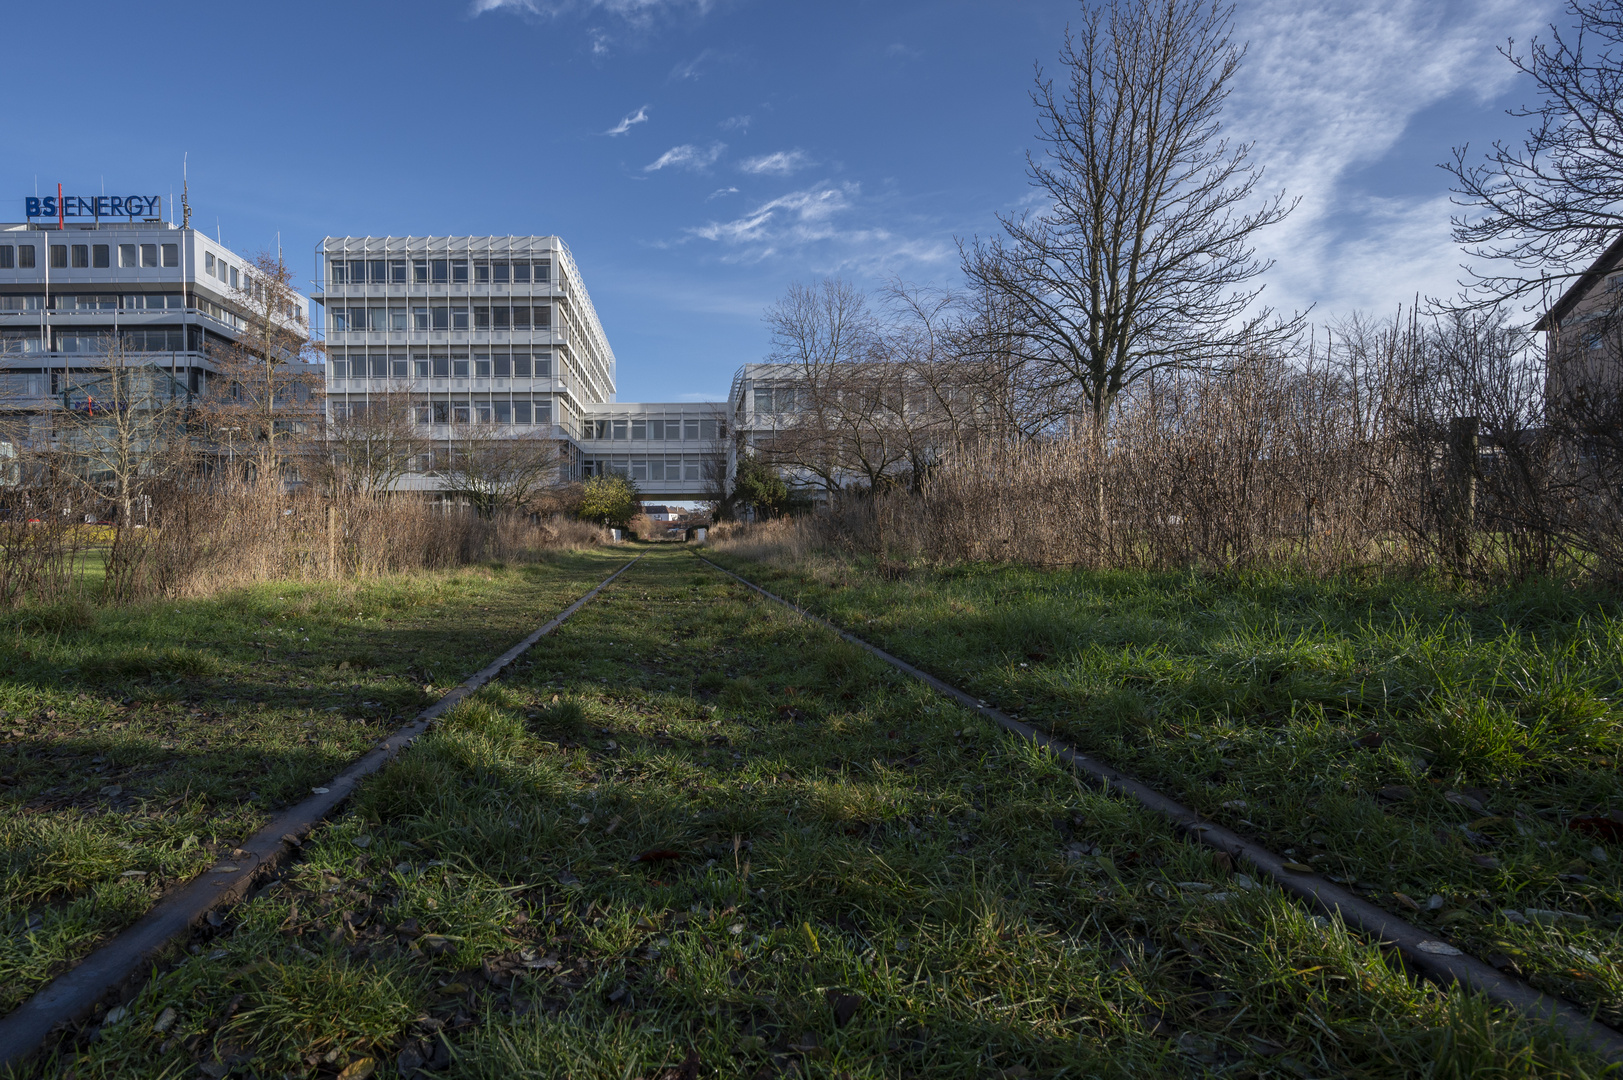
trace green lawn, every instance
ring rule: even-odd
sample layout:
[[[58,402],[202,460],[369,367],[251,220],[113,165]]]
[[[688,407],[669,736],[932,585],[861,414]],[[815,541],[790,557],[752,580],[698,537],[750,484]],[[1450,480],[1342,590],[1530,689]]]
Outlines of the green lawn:
[[[1623,1022],[1623,824],[1592,819],[1623,810],[1623,623],[1615,596],[1547,584],[1466,593],[1417,583],[1304,580],[1266,574],[1225,579],[1189,574],[1058,572],[986,566],[914,571],[901,580],[886,580],[869,567],[826,556],[769,565],[720,556],[718,560],[820,612],[862,636],[1156,786],[1215,820],[1253,837],[1505,970],[1590,1007],[1614,1027]]]
[[[1146,1075],[1532,1077],[1599,1075],[1595,1062],[1476,999],[1412,983],[1377,950],[1179,838],[1146,812],[1088,789],[1057,761],[928,692],[837,637],[761,600],[677,549],[654,550],[505,677],[462,706],[362,789],[349,813],[314,834],[294,870],[195,938],[157,977],[83,1033],[47,1071],[76,1077],[257,1076],[415,1075],[425,1063],[439,1076],[683,1080],[695,1077],[1074,1077]]]
[[[264,823],[272,811],[299,799],[447,689],[490,661],[625,561],[619,553],[556,555],[534,565],[423,573],[361,584],[272,584],[211,598],[110,609],[72,603],[0,614],[0,1012],[14,1007],[50,977],[145,911],[157,896],[201,871]]]

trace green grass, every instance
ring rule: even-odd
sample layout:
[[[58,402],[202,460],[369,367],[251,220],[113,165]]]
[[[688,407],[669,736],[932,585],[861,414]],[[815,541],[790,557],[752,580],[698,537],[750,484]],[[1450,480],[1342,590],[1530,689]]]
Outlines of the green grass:
[[[202,600],[170,601],[126,608],[100,608],[78,601],[0,613],[0,942],[0,1013],[14,1007],[47,980],[147,909],[154,899],[226,855],[279,808],[298,800],[447,689],[478,669],[609,573],[623,555],[558,554],[539,564],[417,574],[367,583],[270,584]]]
[[[369,1060],[403,1076],[426,1060],[453,1077],[1059,1077],[1156,1075],[1517,1077],[1598,1076],[1595,1061],[1477,999],[1413,983],[1380,951],[1180,840],[1147,812],[1084,787],[1060,762],[933,695],[829,634],[750,594],[677,550],[652,552],[504,679],[466,702],[360,790],[348,814],[317,831],[287,877],[228,913],[47,1065],[48,1074],[93,1077],[362,1075]]]
[[[870,567],[822,556],[792,566],[748,562],[718,559],[934,673],[1146,780],[1218,821],[1308,865],[1502,969],[1599,1011],[1604,1022],[1623,1025],[1623,846],[1567,826],[1577,817],[1623,810],[1623,623],[1615,597],[1543,583],[1469,593],[1418,583],[1257,575],[1224,579],[1186,574],[1055,572],[985,566],[914,570],[903,580],[885,580]]]

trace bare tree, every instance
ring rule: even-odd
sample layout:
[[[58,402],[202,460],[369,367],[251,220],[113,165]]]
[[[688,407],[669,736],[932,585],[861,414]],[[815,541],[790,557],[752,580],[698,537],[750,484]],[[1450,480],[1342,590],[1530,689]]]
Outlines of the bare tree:
[[[1547,303],[1563,282],[1578,275],[1616,240],[1623,221],[1623,4],[1623,0],[1567,0],[1566,9],[1577,29],[1564,33],[1552,25],[1548,42],[1533,38],[1522,52],[1511,42],[1499,50],[1518,71],[1532,79],[1543,100],[1535,107],[1512,110],[1511,115],[1533,120],[1529,133],[1519,144],[1496,141],[1483,162],[1470,164],[1469,146],[1456,148],[1453,162],[1443,166],[1454,175],[1456,202],[1471,211],[1453,218],[1454,235],[1472,257],[1490,261],[1487,269],[1469,272],[1467,286],[1480,304],[1525,296]]]
[[[532,511],[561,484],[562,449],[548,432],[520,433],[504,430],[500,425],[477,421],[454,424],[446,441],[433,453],[442,463],[439,469],[446,490],[467,500],[486,518],[500,511]]]
[[[419,468],[423,457],[433,446],[423,425],[417,423],[410,394],[404,386],[371,392],[366,399],[335,404],[333,416],[328,420],[322,458],[327,482],[332,489],[377,498],[392,490],[401,478]]]
[[[53,454],[59,475],[77,485],[81,497],[95,502],[109,497],[117,508],[118,524],[128,526],[141,518],[133,508],[147,487],[176,475],[189,459],[191,446],[186,389],[170,372],[139,353],[128,353],[120,342],[111,338],[100,366],[78,371],[75,379],[62,390],[62,410],[55,414],[56,439]]]
[[[1261,337],[1289,333],[1294,324],[1274,325],[1267,309],[1248,314],[1262,287],[1253,283],[1271,264],[1256,257],[1252,241],[1258,231],[1283,219],[1292,207],[1283,194],[1259,198],[1260,169],[1248,165],[1249,144],[1231,144],[1221,133],[1220,114],[1245,50],[1230,39],[1233,8],[1206,0],[1114,0],[1085,8],[1079,34],[1068,32],[1059,57],[1066,76],[1059,86],[1039,69],[1034,93],[1044,154],[1028,156],[1028,177],[1046,204],[1042,210],[1001,218],[1004,234],[963,248],[964,270],[973,287],[998,307],[996,347],[1014,350],[1046,399],[1087,414],[1101,431],[1116,398],[1136,380],[1152,372],[1258,349]]]
[[[215,432],[229,432],[234,446],[239,440],[269,476],[288,480],[292,445],[313,435],[321,409],[316,398],[323,384],[318,366],[319,347],[312,341],[296,297],[292,273],[278,254],[258,254],[252,267],[243,274],[241,288],[233,295],[235,314],[241,321],[240,334],[233,344],[212,351],[211,360],[218,371],[203,406]]]

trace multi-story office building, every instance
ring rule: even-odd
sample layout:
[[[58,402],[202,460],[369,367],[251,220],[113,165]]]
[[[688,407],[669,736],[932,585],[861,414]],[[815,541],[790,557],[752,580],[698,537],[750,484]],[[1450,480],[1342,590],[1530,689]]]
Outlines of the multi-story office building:
[[[402,394],[429,439],[452,447],[460,424],[492,424],[514,437],[539,436],[558,440],[569,477],[615,472],[632,478],[645,493],[670,498],[704,498],[718,490],[725,468],[726,418],[720,404],[628,404],[616,402],[615,357],[569,248],[555,236],[325,237],[317,251],[321,288],[312,298],[326,308],[328,413],[336,419]],[[403,479],[404,488],[435,490],[441,483],[431,469]]]
[[[196,230],[142,215],[161,206],[158,196],[117,200],[118,210],[139,205],[142,212],[109,218],[109,199],[71,199],[74,208],[107,206],[98,220],[49,213],[47,220],[0,224],[0,415],[9,418],[9,436],[38,445],[51,439],[53,409],[87,407],[112,356],[151,375],[146,393],[193,399],[202,393],[216,368],[210,354],[237,341],[244,329],[238,302],[253,292],[253,263]],[[308,312],[304,298],[291,296],[284,317],[304,326]]]

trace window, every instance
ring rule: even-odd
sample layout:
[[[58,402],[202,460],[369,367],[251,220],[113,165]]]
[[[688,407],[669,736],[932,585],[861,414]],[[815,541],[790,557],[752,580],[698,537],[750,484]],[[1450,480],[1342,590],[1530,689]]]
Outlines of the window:
[[[230,286],[234,291],[239,289],[239,276],[237,267],[231,267],[229,270],[229,278]]]
[[[550,281],[550,260],[539,260],[534,263],[534,279],[536,283],[546,283]]]
[[[349,280],[351,284],[364,285],[367,281],[366,261],[362,260],[349,260]]]
[[[468,404],[462,403],[452,405],[452,417],[454,422],[458,424],[467,424],[470,420],[470,408]]]
[[[381,332],[387,330],[387,308],[383,306],[371,306],[369,310],[369,318],[368,325],[371,330]]]
[[[622,441],[626,439],[628,435],[628,420],[620,419],[613,420],[613,439],[617,441]]]
[[[530,324],[530,308],[527,306],[514,306],[512,309],[512,324],[514,329],[528,329]]]
[[[213,253],[205,253],[205,272],[213,276],[216,272],[216,259]],[[142,263],[146,264],[144,258]]]
[[[491,361],[488,354],[476,354],[474,361],[474,376],[477,378],[486,379],[490,377],[491,373]]]
[[[467,305],[456,305],[451,308],[451,329],[466,331],[469,327],[469,313]]]
[[[648,464],[647,459],[641,458],[633,458],[630,462],[630,475],[632,480],[648,480]]]
[[[432,282],[436,284],[443,284],[447,282],[448,278],[448,264],[447,260],[441,259],[431,261],[432,277]]]
[[[684,421],[684,438],[687,440],[697,440],[699,437],[699,421],[696,419],[688,419]]]
[[[365,331],[367,327],[367,308],[359,306],[351,306],[349,310],[349,319],[348,326],[350,331],[356,332]]]
[[[348,377],[348,362],[336,353],[334,355],[331,365],[332,377],[334,381],[345,381]]]
[[[551,374],[551,354],[547,352],[535,353],[535,366],[534,373],[536,377],[549,377]]]
[[[408,327],[408,319],[407,308],[403,305],[397,305],[389,307],[389,330],[394,331],[405,331]]]
[[[529,283],[530,279],[530,266],[528,262],[520,262],[512,263],[512,278],[514,283],[523,284]]]
[[[92,268],[110,268],[110,247],[106,244],[92,245]]]
[[[330,263],[330,276],[332,284],[343,284],[347,283],[347,263],[343,261],[335,260]]]
[[[64,245],[50,245],[50,266],[54,269],[63,269],[67,268],[67,247]]]
[[[178,244],[174,243],[167,243],[162,245],[163,260],[162,265],[167,268],[179,267]],[[147,265],[145,258],[145,253],[143,250],[143,265]],[[151,245],[143,245],[148,248]]]
[[[683,465],[684,474],[683,479],[689,481],[698,481],[700,478],[698,461],[694,458],[685,458]]]
[[[510,425],[512,414],[511,403],[506,401],[495,401],[493,405],[494,419],[497,424],[504,425]]]
[[[435,424],[446,424],[450,422],[450,415],[449,402],[445,401],[437,401],[432,403],[433,407],[433,419]]]
[[[406,260],[389,260],[388,265],[390,283],[403,285],[407,283]]]
[[[490,327],[490,308],[485,305],[477,305],[473,307],[474,321],[474,328],[477,330],[488,330]]]
[[[496,353],[493,358],[493,375],[497,378],[506,378],[511,376],[511,356],[506,353]]]
[[[432,366],[433,376],[437,378],[446,378],[449,374],[449,357],[445,354],[437,354],[432,357]]]
[[[10,245],[0,245],[0,269],[15,269],[15,248]]]
[[[700,438],[706,440],[713,441],[718,437],[717,428],[717,421],[713,419],[700,420]]]
[[[490,279],[490,271],[488,262],[482,261],[476,261],[474,264],[474,282],[477,284],[487,284]]]
[[[140,244],[140,265],[144,268],[155,268],[158,264],[158,257],[157,244]],[[209,256],[210,264],[212,268],[212,256]]]
[[[550,399],[538,399],[535,403],[535,422],[538,424],[551,424],[551,403]]]
[[[493,329],[500,330],[505,330],[510,329],[510,309],[504,305],[494,307],[493,312]]]
[[[432,320],[432,330],[447,330],[449,326],[449,306],[441,304],[431,306]]]
[[[646,420],[633,420],[631,423],[631,440],[638,441],[646,440],[648,436],[648,424]]]
[[[654,419],[647,422],[649,431],[648,438],[653,441],[663,441],[665,437],[665,422],[661,419]]]
[[[451,266],[452,278],[452,283],[465,284],[468,282],[468,263],[466,259],[460,260],[452,260]]]
[[[331,309],[331,319],[332,323],[331,330],[334,332],[346,332],[348,329],[348,318],[346,309],[342,307],[335,307]]]
[[[528,353],[519,352],[513,355],[514,376],[520,378],[529,378],[531,374],[531,361]]]
[[[536,329],[548,329],[551,325],[551,310],[549,305],[543,305],[534,307],[534,318],[533,322]]]
[[[89,268],[90,264],[89,251],[89,245],[75,244],[72,247],[72,268]]]
[[[654,458],[649,461],[650,479],[661,481],[665,479],[665,463],[663,458]]]
[[[486,401],[479,401],[474,403],[474,408],[477,418],[477,422],[487,424],[492,423],[492,405],[487,399]]]
[[[499,261],[492,264],[494,282],[498,284],[507,284],[510,280],[510,264],[506,261]]]
[[[531,403],[526,400],[520,399],[513,402],[514,423],[520,425],[529,425],[531,421]]]
[[[416,378],[425,379],[429,377],[429,364],[426,352],[414,351],[412,355],[413,370]]]
[[[23,269],[36,268],[36,253],[35,246],[31,244],[18,245],[18,268]]]
[[[368,279],[371,284],[383,285],[387,283],[387,263],[383,260],[368,260]]]
[[[469,360],[466,354],[457,354],[452,356],[451,360],[452,376],[459,379],[463,379],[469,377]]]
[[[413,282],[417,284],[427,284],[429,280],[428,260],[417,259],[413,261]]]
[[[370,367],[371,377],[375,379],[387,379],[389,371],[387,354],[373,351],[370,355]]]
[[[429,309],[427,305],[415,305],[412,307],[413,325],[414,330],[425,331],[429,329]]]

